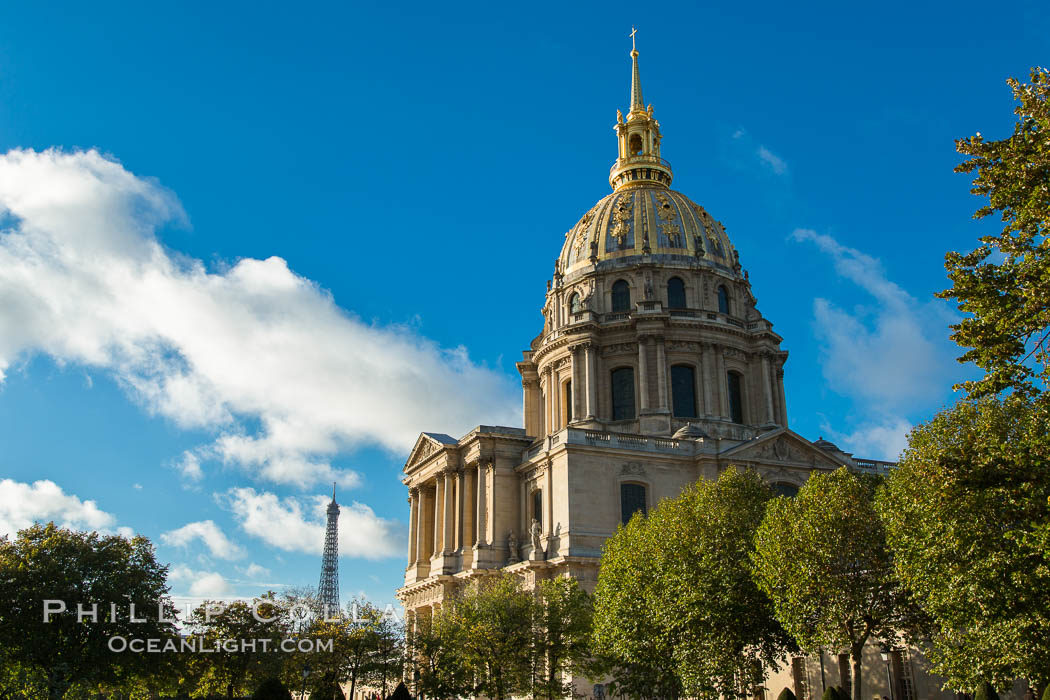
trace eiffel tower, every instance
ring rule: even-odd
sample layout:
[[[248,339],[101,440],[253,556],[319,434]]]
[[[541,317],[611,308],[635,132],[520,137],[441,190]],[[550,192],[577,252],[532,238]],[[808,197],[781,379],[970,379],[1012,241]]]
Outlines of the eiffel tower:
[[[338,530],[337,526],[340,508],[335,499],[335,484],[333,484],[333,495],[331,503],[327,506],[327,523],[322,565],[318,590],[318,603],[325,618],[340,610],[338,575]]]

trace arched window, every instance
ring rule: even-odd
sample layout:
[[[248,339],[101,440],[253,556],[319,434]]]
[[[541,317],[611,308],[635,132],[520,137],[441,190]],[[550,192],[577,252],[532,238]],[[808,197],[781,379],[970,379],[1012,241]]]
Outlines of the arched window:
[[[693,367],[688,365],[673,365],[671,369],[671,384],[673,415],[677,417],[696,418],[697,414],[695,384],[695,372]]]
[[[564,397],[565,405],[564,410],[565,422],[566,424],[572,421],[573,417],[573,407],[572,384],[571,380],[564,383]]]
[[[569,305],[570,313],[578,313],[583,310],[581,298],[578,293],[574,293],[570,298]]]
[[[718,308],[719,312],[727,315],[731,314],[730,298],[726,289],[725,286],[719,286],[717,290],[718,300]]]
[[[744,424],[743,393],[743,379],[740,373],[731,370],[727,376],[729,407],[730,417],[733,423]]]
[[[630,288],[628,284],[625,280],[617,280],[612,286],[612,312],[620,312],[629,311],[631,303],[630,298]]]
[[[772,489],[775,495],[791,498],[795,497],[799,491],[799,487],[793,484],[786,482],[777,482],[772,484]]]
[[[538,521],[541,527],[543,526],[543,496],[542,489],[538,489],[532,492],[532,518]]]
[[[612,420],[627,420],[635,418],[635,396],[633,368],[629,367],[617,368],[611,372],[612,404]]]
[[[621,508],[621,522],[626,524],[636,512],[641,512],[643,516],[647,514],[646,497],[646,486],[634,483],[622,483],[620,486]]]
[[[632,134],[629,140],[629,155],[633,156],[641,153],[643,146],[642,139],[639,134]]]
[[[673,277],[669,279],[667,286],[668,308],[675,309],[686,308],[686,303],[685,286],[682,279],[678,277]]]

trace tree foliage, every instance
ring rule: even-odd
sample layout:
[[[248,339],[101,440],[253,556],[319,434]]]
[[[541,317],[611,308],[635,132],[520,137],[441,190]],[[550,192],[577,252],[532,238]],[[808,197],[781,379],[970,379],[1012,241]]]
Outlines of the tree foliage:
[[[969,690],[986,681],[1001,685],[1019,676],[1042,683],[1050,682],[1050,554],[1046,534],[1050,519],[1050,412],[1045,403],[1012,396],[961,402],[912,431],[909,444],[878,501],[899,576],[932,618],[935,634],[929,655],[936,672],[947,677],[951,686]]]
[[[861,653],[868,639],[892,640],[918,623],[918,615],[906,593],[897,582],[885,532],[874,507],[875,479],[853,474],[844,467],[827,474],[813,474],[794,499],[780,498],[771,501],[758,533],[753,562],[757,583],[773,600],[777,617],[806,651],[817,651],[820,647],[849,648],[852,666],[854,700],[862,700]]]
[[[637,696],[652,697],[669,693],[700,697],[731,696],[749,693],[761,684],[765,669],[774,668],[792,642],[774,617],[772,603],[751,578],[750,563],[756,532],[772,492],[754,472],[728,468],[716,481],[700,480],[675,499],[664,501],[646,518],[637,516],[606,543],[595,599],[595,640],[598,651],[611,657],[619,668],[620,690]],[[646,680],[666,678],[656,689],[624,687],[623,676],[631,677],[640,668]]]
[[[215,650],[207,654],[196,653],[190,655],[190,667],[196,689],[205,693],[246,695],[267,679],[275,675],[280,676],[288,654],[280,652],[279,643],[289,634],[288,603],[271,592],[267,593],[250,601],[240,600],[229,602],[207,600],[193,610],[187,621],[188,629],[198,646]],[[255,648],[227,648],[224,643],[228,640],[258,640]],[[264,647],[260,640],[268,640],[268,645]]]
[[[591,601],[575,580],[562,578],[538,582],[534,591],[525,590],[518,575],[500,574],[471,582],[454,597],[446,598],[441,608],[431,616],[418,619],[409,638],[409,658],[413,661],[418,693],[436,699],[463,696],[484,696],[492,698],[527,695],[546,698],[564,697],[572,691],[565,674],[591,675],[597,671],[589,647],[592,614]]]
[[[975,219],[998,213],[1005,225],[1001,233],[980,238],[982,244],[970,253],[948,252],[945,265],[953,286],[939,296],[957,301],[961,310],[971,315],[954,326],[953,340],[969,349],[959,360],[974,363],[985,372],[984,378],[964,384],[972,397],[995,395],[1009,388],[1030,397],[1046,389],[1050,375],[1050,244],[1046,238],[1050,225],[1050,73],[1041,68],[1031,70],[1031,82],[1025,85],[1012,78],[1007,81],[1018,103],[1013,135],[1003,140],[988,141],[980,134],[956,141],[957,151],[971,157],[956,168],[957,172],[976,173],[971,192],[989,200],[975,212]]]
[[[292,700],[291,693],[277,677],[270,677],[262,682],[256,689],[251,696],[252,700]]]
[[[576,579],[565,577],[538,582],[533,610],[532,652],[533,666],[531,696],[550,700],[570,696],[572,691],[571,676],[596,677],[600,667],[591,653],[591,640],[593,620],[593,609],[590,597],[579,585]]]
[[[50,523],[21,530],[14,539],[0,538],[0,648],[9,661],[18,665],[13,682],[24,690],[45,687],[50,700],[60,700],[74,685],[84,693],[97,692],[101,686],[122,687],[135,678],[154,672],[147,654],[119,653],[110,650],[109,639],[174,639],[174,626],[160,621],[158,615],[162,608],[165,618],[174,618],[175,611],[167,599],[166,568],[157,562],[149,539],[72,531]],[[49,622],[44,622],[44,599],[64,601],[68,612],[51,616]],[[76,619],[78,604],[89,610],[97,603],[97,622]],[[136,604],[135,618],[145,621],[131,623],[130,606]],[[110,603],[118,604],[117,613],[111,621]]]

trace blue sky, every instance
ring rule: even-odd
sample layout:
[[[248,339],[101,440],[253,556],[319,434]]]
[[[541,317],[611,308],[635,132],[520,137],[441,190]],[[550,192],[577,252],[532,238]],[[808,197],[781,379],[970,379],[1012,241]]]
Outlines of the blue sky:
[[[969,247],[996,224],[969,219],[977,204],[956,165],[953,139],[980,131],[993,139],[1010,133],[1013,105],[1004,79],[1046,59],[1050,12],[1038,3],[1013,4],[1008,20],[984,4],[665,4],[644,13],[636,2],[513,5],[193,3],[11,4],[0,11],[0,388],[0,531],[41,519],[149,535],[172,570],[179,595],[250,595],[278,585],[317,585],[321,504],[337,479],[344,505],[342,592],[389,602],[403,572],[406,495],[397,478],[408,449],[419,430],[460,433],[476,424],[518,421],[520,388],[513,364],[540,328],[543,293],[566,230],[606,192],[616,109],[628,106],[630,25],[637,26],[644,93],[662,124],[664,154],[676,169],[675,185],[725,224],[760,303],[791,353],[785,379],[791,428],[813,440],[820,434],[863,456],[892,458],[908,428],[953,399],[950,384],[966,375],[947,336],[954,310],[931,296],[944,287],[943,253]]]

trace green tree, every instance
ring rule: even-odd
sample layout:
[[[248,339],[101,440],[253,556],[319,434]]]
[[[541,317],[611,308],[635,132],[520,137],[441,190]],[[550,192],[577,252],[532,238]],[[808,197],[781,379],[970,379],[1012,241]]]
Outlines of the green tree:
[[[417,619],[411,634],[407,636],[408,656],[412,665],[416,695],[437,700],[467,695],[473,692],[473,676],[468,666],[460,644],[463,629],[447,607],[443,607],[430,616],[422,616]]]
[[[167,598],[166,567],[157,562],[151,542],[143,537],[126,538],[121,536],[74,531],[51,524],[35,525],[19,532],[14,540],[0,537],[0,650],[20,668],[15,673],[16,682],[25,687],[37,683],[44,687],[50,700],[61,700],[72,686],[95,687],[105,684],[124,685],[133,677],[148,674],[151,654],[119,653],[110,650],[110,638],[167,640],[176,637],[173,625],[160,621],[158,613],[163,611],[165,618],[173,619],[176,613]],[[67,610],[44,621],[45,599],[63,602]],[[98,622],[77,621],[77,605],[89,611],[97,604]],[[130,604],[135,604],[135,617],[146,622],[130,622]],[[117,604],[116,621],[110,621],[110,604]]]
[[[272,677],[263,681],[253,693],[251,697],[254,700],[292,700],[291,693],[277,677]]]
[[[532,644],[533,595],[522,588],[521,578],[512,574],[502,574],[479,580],[467,586],[447,607],[454,625],[460,627],[459,638],[464,659],[475,680],[474,693],[499,700],[528,691],[530,683],[530,656]]]
[[[957,689],[973,689],[985,680],[1001,685],[1022,676],[1041,686],[1050,682],[1050,549],[1044,535],[1050,519],[1050,410],[1045,403],[1014,396],[961,402],[913,430],[907,447],[878,501],[898,575],[933,620],[933,648],[928,652],[935,670]]]
[[[758,532],[753,558],[755,579],[772,600],[779,620],[805,650],[816,651],[821,647],[848,648],[852,667],[853,700],[863,699],[861,652],[870,639],[891,640],[914,627],[919,619],[914,606],[895,578],[891,553],[886,542],[886,534],[874,506],[876,480],[851,473],[844,467],[827,474],[813,474],[794,499],[780,498],[771,501]]]
[[[367,682],[380,689],[381,696],[385,698],[388,694],[388,687],[402,678],[405,662],[405,627],[395,616],[383,614],[375,627],[375,637],[365,675]]]
[[[566,679],[573,676],[596,677],[598,668],[591,652],[591,640],[593,613],[590,597],[579,586],[577,580],[570,578],[559,578],[540,582],[537,586],[533,628],[534,667],[537,671],[532,690],[533,697],[560,698],[571,695],[572,683]]]
[[[1046,390],[1050,377],[1050,242],[1046,237],[1050,226],[1050,76],[1046,69],[1032,69],[1029,85],[1012,78],[1007,81],[1018,103],[1013,135],[1003,140],[987,141],[979,134],[956,141],[957,151],[971,157],[956,168],[957,172],[976,173],[971,192],[989,200],[975,212],[975,219],[999,214],[1005,225],[1001,233],[982,237],[978,248],[968,253],[949,252],[946,257],[946,267],[953,286],[939,296],[957,301],[961,310],[971,315],[953,326],[953,339],[961,346],[970,348],[959,360],[974,363],[985,372],[983,378],[964,384],[972,397],[995,395],[1007,389],[1031,396]]]
[[[627,524],[620,526],[615,534],[604,543],[599,574],[594,597],[593,649],[598,658],[604,662],[612,679],[610,695],[625,695],[632,698],[658,697],[674,699],[681,696],[682,690],[674,660],[674,640],[664,629],[653,624],[650,612],[656,609],[660,568],[656,563],[661,544],[641,513],[636,513]]]
[[[341,682],[349,683],[349,695],[353,697],[360,681],[379,681],[384,684],[400,665],[398,651],[400,632],[399,625],[382,611],[370,603],[356,600],[348,604],[347,614],[331,620],[320,619],[313,621],[309,629],[309,636],[319,645],[330,644],[331,651],[319,651],[309,655],[309,662],[314,669],[329,674]]]
[[[230,602],[206,601],[192,611],[188,621],[190,630],[198,646],[215,650],[206,654],[193,654],[191,662],[199,690],[228,696],[248,694],[263,681],[272,676],[280,676],[288,655],[280,651],[280,643],[289,633],[287,607],[272,591],[250,601],[239,600]],[[254,642],[253,646],[244,646],[243,642]]]
[[[647,519],[635,518],[611,539],[603,556],[596,597],[596,641],[600,652],[608,654],[624,667],[636,664],[672,671],[683,693],[690,696],[742,695],[752,691],[763,682],[764,670],[773,666],[793,644],[774,616],[772,603],[753,581],[749,565],[756,532],[772,492],[753,471],[740,471],[730,467],[715,481],[702,480],[675,499],[662,502]]]

